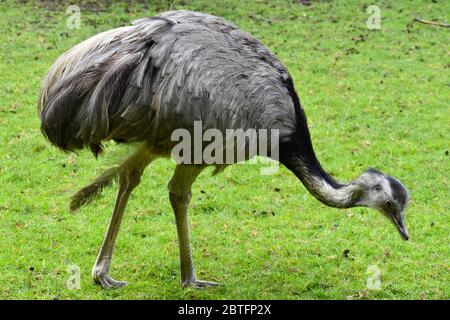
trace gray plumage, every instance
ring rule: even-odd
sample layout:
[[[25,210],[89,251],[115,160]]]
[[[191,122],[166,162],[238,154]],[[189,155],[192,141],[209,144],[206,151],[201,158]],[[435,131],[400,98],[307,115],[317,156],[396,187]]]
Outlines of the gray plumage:
[[[340,208],[359,206],[371,207],[381,212],[394,223],[404,239],[408,239],[403,213],[408,201],[408,192],[399,181],[374,169],[369,169],[350,183],[339,183],[323,169],[314,153],[305,115],[288,72],[278,59],[256,39],[221,18],[189,11],[169,11],[154,17],[136,20],[132,25],[101,33],[75,46],[60,57],[51,68],[42,85],[39,101],[42,131],[53,144],[66,151],[89,147],[96,156],[102,150],[101,142],[112,139],[121,142],[140,142],[140,146],[120,165],[107,171],[73,197],[70,209],[75,210],[90,201],[115,179],[119,180],[119,192],[107,234],[93,270],[94,280],[106,288],[124,286],[124,282],[114,280],[108,274],[115,242],[128,199],[133,189],[139,184],[141,175],[150,162],[159,157],[168,157],[176,142],[171,139],[172,131],[181,128],[193,131],[194,121],[202,121],[204,129],[215,128],[224,133],[226,129],[278,129],[280,134],[278,160],[296,175],[317,199],[330,206]],[[191,195],[191,186],[207,164],[178,164],[168,187],[170,200],[175,214],[180,248],[181,276],[183,285],[202,287],[216,284],[197,279],[190,250],[187,210]]]
[[[115,29],[98,35],[74,47],[59,58],[53,66],[44,82],[40,100],[42,127],[49,140],[64,150],[74,150],[90,144],[96,151],[102,140],[150,141],[166,150],[171,150],[170,135],[176,128],[190,128],[196,119],[211,127],[222,129],[246,128],[294,128],[294,106],[282,81],[288,79],[288,73],[275,56],[250,35],[217,17],[185,11],[165,12],[156,18],[137,19],[132,26]]]

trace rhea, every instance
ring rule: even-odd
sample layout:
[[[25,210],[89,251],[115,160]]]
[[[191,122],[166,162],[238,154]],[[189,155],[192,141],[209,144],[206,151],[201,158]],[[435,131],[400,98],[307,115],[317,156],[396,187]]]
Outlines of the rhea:
[[[228,129],[265,129],[279,132],[276,158],[269,149],[268,157],[272,157],[295,174],[313,196],[326,205],[337,208],[368,207],[378,210],[394,224],[404,239],[409,239],[404,222],[404,211],[408,201],[407,189],[396,179],[371,168],[349,183],[340,183],[325,171],[315,156],[305,115],[288,71],[273,53],[254,37],[221,18],[191,11],[168,11],[157,16],[137,20],[131,25],[100,33],[71,48],[57,59],[43,81],[38,105],[43,133],[52,144],[65,151],[72,151],[88,147],[96,156],[103,151],[102,142],[112,140],[134,146],[133,152],[119,165],[108,170],[73,196],[70,207],[73,211],[92,200],[106,187],[117,181],[119,190],[107,232],[92,272],[94,281],[105,288],[123,287],[127,282],[114,280],[109,273],[115,243],[128,200],[134,188],[138,186],[144,170],[154,159],[169,156],[177,141],[173,141],[172,134],[177,129],[193,130],[194,122],[201,121],[204,129],[213,128],[223,133]],[[198,287],[213,286],[217,283],[199,280],[196,275],[190,247],[188,213],[192,185],[201,172],[210,164],[219,172],[229,164],[192,163],[185,161],[177,164],[168,186],[169,197],[174,212],[178,236],[182,285]],[[245,158],[258,155],[258,150]]]

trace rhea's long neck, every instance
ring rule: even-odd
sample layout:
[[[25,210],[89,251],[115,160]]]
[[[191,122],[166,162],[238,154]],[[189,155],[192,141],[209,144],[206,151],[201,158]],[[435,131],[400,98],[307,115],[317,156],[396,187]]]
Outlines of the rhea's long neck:
[[[293,172],[302,182],[311,194],[321,202],[331,207],[340,208],[348,208],[356,205],[358,196],[360,191],[358,185],[350,183],[344,184],[337,181],[324,170],[315,156],[310,139],[309,135],[303,138],[299,137],[294,137],[280,144],[280,162]]]
[[[362,205],[360,199],[362,194],[362,190],[358,183],[354,183],[344,184],[337,181],[326,172],[322,167],[316,157],[313,149],[306,117],[302,108],[291,78],[287,78],[285,84],[294,106],[295,114],[295,129],[288,134],[283,135],[280,140],[279,149],[279,161],[294,173],[298,177],[313,196],[323,203],[329,206],[339,208],[348,208],[358,205]]]

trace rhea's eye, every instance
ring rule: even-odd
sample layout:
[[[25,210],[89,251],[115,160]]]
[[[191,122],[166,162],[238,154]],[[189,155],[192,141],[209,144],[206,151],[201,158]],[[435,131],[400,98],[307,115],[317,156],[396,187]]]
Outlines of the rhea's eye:
[[[386,202],[386,206],[391,207],[393,206],[393,203],[391,201],[387,200],[386,200],[385,204]]]
[[[374,191],[381,192],[382,191],[382,187],[380,185],[376,185],[374,189],[376,190]]]

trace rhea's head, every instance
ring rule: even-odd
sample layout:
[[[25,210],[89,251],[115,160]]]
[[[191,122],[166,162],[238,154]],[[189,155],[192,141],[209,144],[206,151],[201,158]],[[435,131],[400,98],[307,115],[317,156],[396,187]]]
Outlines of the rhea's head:
[[[401,236],[404,240],[408,240],[409,236],[404,221],[404,211],[407,206],[409,197],[407,190],[398,179],[385,175],[377,170],[373,169],[369,169],[352,183],[358,185],[359,193],[357,205],[362,206],[369,207],[377,210],[385,216],[395,225]]]

